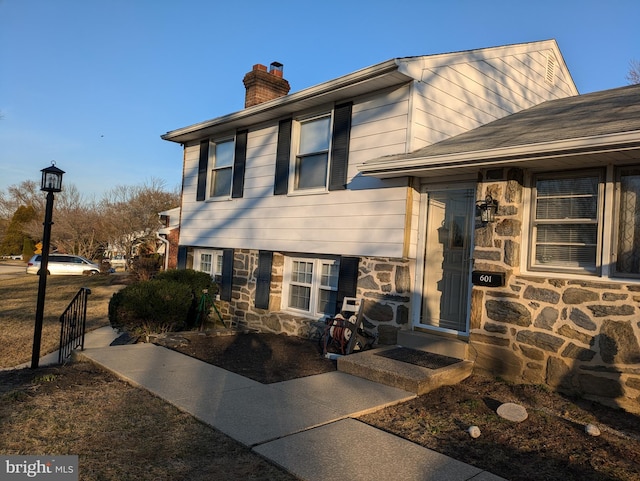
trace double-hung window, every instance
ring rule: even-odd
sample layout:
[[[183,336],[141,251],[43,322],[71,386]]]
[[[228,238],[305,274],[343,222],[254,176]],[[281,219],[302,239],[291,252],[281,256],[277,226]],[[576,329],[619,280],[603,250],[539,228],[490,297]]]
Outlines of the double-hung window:
[[[223,262],[223,250],[199,249],[194,250],[194,270],[208,273],[213,278],[222,274]]]
[[[601,226],[603,176],[603,171],[583,171],[579,173],[539,175],[534,178],[532,220],[532,243],[529,264],[533,270],[548,270],[595,274],[599,272],[600,265],[599,254],[601,250]]]
[[[210,167],[209,184],[209,198],[227,198],[231,195],[231,191],[234,157],[235,144],[233,138],[220,141],[214,141],[212,139],[209,143],[209,163]]]
[[[313,190],[325,190],[327,185],[329,166],[329,155],[331,139],[331,114],[303,120],[299,122],[299,135],[298,152],[295,158],[294,179],[294,191]]]
[[[335,259],[291,258],[287,258],[285,269],[285,277],[283,301],[285,308],[302,312],[311,316],[318,317],[334,314],[336,305],[339,273],[339,260]]]

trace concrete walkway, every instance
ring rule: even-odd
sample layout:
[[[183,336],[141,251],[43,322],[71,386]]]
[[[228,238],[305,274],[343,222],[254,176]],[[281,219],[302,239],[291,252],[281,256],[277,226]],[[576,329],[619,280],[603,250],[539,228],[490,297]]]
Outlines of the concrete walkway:
[[[243,444],[301,479],[308,481],[348,480],[353,481],[423,480],[428,481],[498,481],[504,479],[487,472],[458,461],[362,423],[354,418],[364,413],[413,398],[414,394],[339,372],[334,372],[272,384],[263,384],[165,348],[150,344],[117,346],[99,345],[109,339],[109,332],[103,329],[87,335],[84,351],[76,353],[79,358],[89,360],[135,385],[147,390]]]

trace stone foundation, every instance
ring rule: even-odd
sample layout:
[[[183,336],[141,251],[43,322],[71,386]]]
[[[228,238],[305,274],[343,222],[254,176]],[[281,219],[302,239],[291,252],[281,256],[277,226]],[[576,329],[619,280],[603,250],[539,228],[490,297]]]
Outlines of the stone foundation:
[[[258,251],[236,249],[234,253],[234,274],[231,302],[218,301],[218,307],[224,318],[256,331],[292,335],[305,338],[318,338],[322,333],[324,326],[322,319],[314,319],[297,315],[282,310],[282,290],[284,263],[284,254],[274,253],[273,258],[269,309],[259,309],[254,306],[258,260]],[[360,258],[359,273],[356,296],[364,300],[365,327],[375,332],[378,325],[385,325],[396,329],[409,323],[410,286],[411,282],[409,264],[409,260],[382,258]]]
[[[478,369],[515,381],[546,384],[561,391],[580,395],[609,405],[622,407],[632,412],[640,412],[640,286],[605,282],[601,283],[558,279],[543,279],[514,276],[504,290],[474,289],[474,312],[482,315],[473,321],[470,339],[470,353]]]
[[[472,292],[470,331],[470,355],[477,369],[514,381],[546,384],[557,390],[575,394],[636,413],[640,412],[640,285],[595,278],[591,280],[570,280],[552,276],[522,276],[519,272],[523,227],[522,223],[523,175],[519,169],[498,169],[483,173],[486,181],[478,185],[478,199],[488,194],[499,201],[496,223],[476,226],[474,255],[476,269],[505,273],[506,285],[501,288],[483,288],[475,286]]]

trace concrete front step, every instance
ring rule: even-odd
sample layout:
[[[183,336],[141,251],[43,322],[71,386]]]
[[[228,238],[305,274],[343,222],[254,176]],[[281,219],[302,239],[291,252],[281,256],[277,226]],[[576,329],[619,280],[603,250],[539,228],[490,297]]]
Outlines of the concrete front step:
[[[442,386],[456,384],[471,375],[474,362],[462,359],[457,363],[436,369],[432,369],[380,356],[379,353],[396,348],[398,346],[388,346],[340,357],[337,361],[337,367],[339,371],[376,382],[385,385],[398,388],[421,395]]]
[[[468,359],[468,343],[456,338],[439,336],[424,332],[403,330],[398,332],[397,337],[397,344],[404,347],[420,350],[462,359]]]

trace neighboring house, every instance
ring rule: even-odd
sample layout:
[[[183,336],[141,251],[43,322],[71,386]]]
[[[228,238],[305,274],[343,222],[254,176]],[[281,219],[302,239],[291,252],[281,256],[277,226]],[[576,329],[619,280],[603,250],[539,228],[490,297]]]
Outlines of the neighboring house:
[[[400,336],[405,346],[424,336],[458,340],[478,368],[514,380],[541,382],[601,398],[612,398],[632,411],[640,394],[638,302],[640,286],[634,239],[638,231],[632,206],[639,179],[633,165],[640,143],[637,87],[579,96],[555,40],[428,56],[393,59],[289,95],[280,64],[258,65],[243,79],[247,90],[244,110],[169,132],[162,138],[185,145],[178,265],[208,271],[220,280],[224,314],[253,328],[302,336],[313,335],[319,320],[336,313],[344,296],[362,297],[367,326]],[[496,220],[483,223],[477,215],[488,194],[497,202]]]
[[[158,238],[162,245],[156,251],[164,257],[164,269],[173,269],[177,268],[179,238],[180,226],[180,207],[176,207],[159,213],[159,217],[163,227],[158,230]]]

